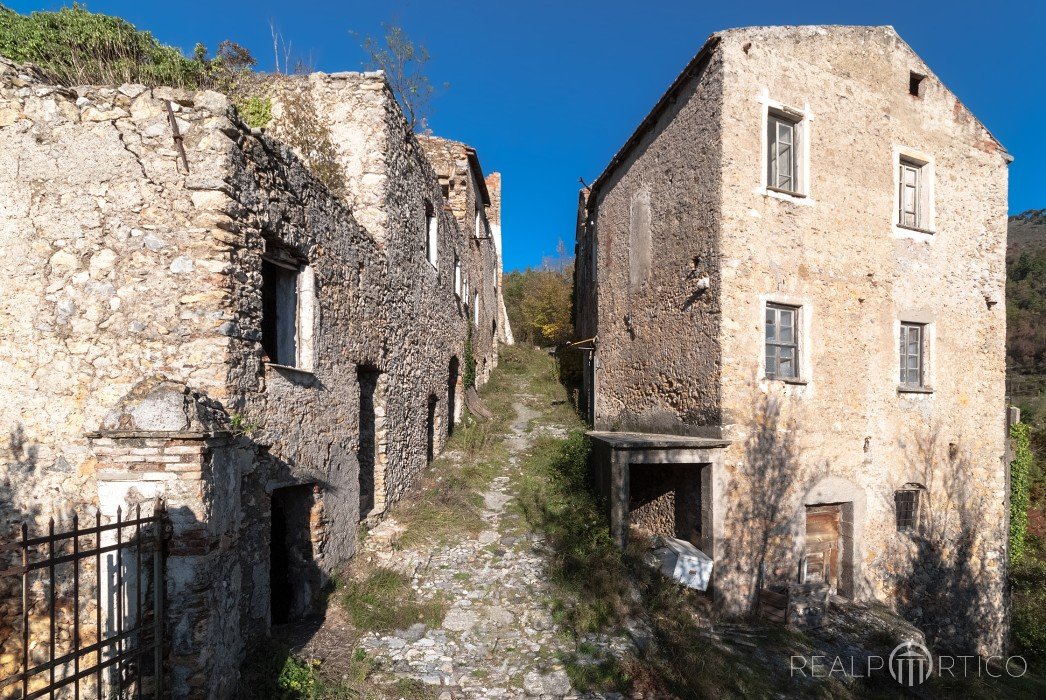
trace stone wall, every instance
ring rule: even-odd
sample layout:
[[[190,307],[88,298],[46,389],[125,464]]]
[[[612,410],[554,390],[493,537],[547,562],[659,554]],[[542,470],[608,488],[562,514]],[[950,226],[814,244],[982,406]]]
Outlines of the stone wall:
[[[858,528],[854,566],[856,595],[889,600],[931,632],[930,637],[969,651],[999,650],[1003,640],[1002,599],[1007,555],[1004,404],[1006,156],[998,144],[891,28],[756,29],[725,34],[720,49],[729,68],[724,84],[722,234],[723,340],[722,389],[725,433],[734,440],[725,468],[741,477],[763,461],[756,434],[786,427],[794,437],[794,462],[775,486],[787,527],[777,533],[774,574],[785,578],[795,569],[804,527],[804,504],[842,502],[866,509]],[[760,153],[759,121],[765,97],[808,112],[809,190],[806,201],[792,201],[757,192],[761,176],[755,161],[738,155]],[[803,384],[764,381],[759,364],[764,334],[761,300],[800,304],[806,333]],[[935,170],[933,234],[906,231],[896,228],[896,148],[914,149],[930,156]],[[927,322],[929,345],[927,380],[932,394],[898,391],[898,327],[900,320]],[[925,529],[921,539],[896,531],[894,492],[910,482],[926,486]],[[753,505],[740,502],[727,510],[739,529]],[[908,92],[911,72],[926,76],[918,98]],[[751,488],[738,478],[736,494],[741,499]]]
[[[583,280],[592,278],[592,255],[598,256],[598,296],[583,290],[580,295],[597,309],[598,330],[586,318],[581,318],[582,339],[599,334],[595,376],[596,392],[594,424],[597,429],[630,430],[716,437],[719,430],[720,306],[718,282],[703,290],[698,281],[705,277],[718,278],[718,214],[720,167],[719,141],[722,64],[715,57],[683,91],[673,106],[645,129],[636,144],[587,202],[588,221],[578,258]]]
[[[579,221],[579,270],[594,257],[598,268],[579,272],[579,328],[598,337],[595,424],[615,429],[672,432],[716,425],[732,443],[714,474],[716,595],[729,610],[746,609],[759,583],[786,583],[796,578],[804,551],[807,505],[842,504],[846,592],[856,598],[885,600],[927,630],[929,639],[961,651],[999,651],[1005,637],[1003,598],[1006,564],[1004,361],[1004,267],[1007,153],[889,27],[790,27],[731,30],[714,36],[595,186]],[[797,197],[766,189],[766,114],[780,108],[802,119],[803,191]],[[765,306],[768,301],[800,308],[800,377],[790,382],[765,379]],[[896,227],[898,153],[920,155],[933,169],[931,233]],[[901,320],[927,324],[926,388],[911,392],[898,388],[898,335]],[[923,504],[916,533],[897,531],[894,492],[919,487]],[[699,278],[707,277],[707,292],[694,294]],[[911,95],[913,74],[924,78]]]
[[[357,524],[403,496],[428,461],[428,401],[437,401],[434,452],[441,451],[448,431],[451,363],[463,359],[467,322],[453,291],[453,253],[475,245],[443,205],[439,182],[380,74],[316,75],[296,87],[311,99],[337,148],[348,194],[333,192],[281,141],[243,126],[224,95],[128,85],[70,90],[50,86],[5,61],[0,64],[0,149],[15,156],[0,163],[0,252],[12,289],[0,303],[0,419],[10,436],[3,455],[4,479],[11,487],[0,506],[4,525],[93,505],[110,517],[118,506],[165,496],[173,527],[167,582],[174,696],[228,697],[248,644],[265,638],[270,620],[272,493],[297,484],[314,489],[304,537],[286,538],[308,548],[301,582],[314,591],[355,553]],[[263,259],[282,256],[309,270],[299,287],[297,343],[308,346],[309,361],[275,364],[263,351]],[[375,414],[375,506],[360,513],[360,367],[380,372]],[[439,216],[439,266],[434,270],[425,257],[426,203],[434,203]],[[492,256],[469,256],[475,280],[492,280],[498,265]],[[497,351],[488,334],[478,354],[490,365]],[[168,105],[172,108],[182,148],[169,122]]]

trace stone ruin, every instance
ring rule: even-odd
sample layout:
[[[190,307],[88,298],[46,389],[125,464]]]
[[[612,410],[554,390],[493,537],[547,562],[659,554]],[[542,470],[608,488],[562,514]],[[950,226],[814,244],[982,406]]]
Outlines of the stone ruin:
[[[344,192],[331,191],[277,135],[288,113],[274,94],[274,123],[265,131],[247,128],[224,94],[137,85],[66,88],[49,84],[30,68],[0,60],[0,267],[8,282],[0,302],[0,418],[7,438],[0,447],[0,521],[5,536],[24,521],[39,530],[52,515],[63,528],[75,512],[112,518],[117,510],[164,498],[171,523],[166,573],[169,684],[174,697],[228,697],[250,644],[265,638],[272,623],[308,616],[331,572],[353,558],[360,520],[375,520],[406,493],[462,415],[464,362],[471,351],[482,384],[497,361],[498,342],[512,339],[501,295],[500,175],[483,176],[475,150],[447,141],[466,158],[446,161],[411,132],[383,75],[376,73],[315,74],[295,80],[296,95],[309,101],[335,149]],[[12,660],[5,641],[19,625],[20,604],[5,587],[0,609],[0,662],[6,671]]]

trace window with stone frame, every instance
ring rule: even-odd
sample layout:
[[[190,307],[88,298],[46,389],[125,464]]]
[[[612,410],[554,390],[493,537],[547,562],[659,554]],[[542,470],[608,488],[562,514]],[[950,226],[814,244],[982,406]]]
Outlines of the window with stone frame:
[[[924,490],[919,484],[907,484],[895,492],[895,510],[896,528],[898,532],[908,532],[913,533],[918,531],[921,502]]]
[[[928,203],[927,171],[925,164],[910,158],[902,157],[899,162],[898,219],[897,224],[903,227],[924,230],[929,228]]]
[[[478,328],[479,322],[479,293],[475,292],[473,300],[473,322],[474,326]]]
[[[461,298],[462,290],[462,280],[460,259],[455,256],[454,275],[454,289],[455,295],[459,298]]]
[[[426,202],[426,256],[428,261],[433,267],[437,267],[438,259],[438,218],[431,202]]]
[[[800,307],[771,303],[767,303],[765,313],[765,361],[766,365],[765,376],[769,379],[796,380],[800,378],[799,364],[800,360],[799,325]]]
[[[311,370],[313,362],[313,324],[315,308],[314,278],[312,268],[284,249],[274,246],[267,246],[266,253],[262,259],[262,345],[270,363],[307,370]]]
[[[924,366],[926,328],[925,324],[902,322],[900,326],[899,359],[899,383],[901,387],[910,388],[923,388],[925,384],[925,377]]]
[[[802,143],[803,121],[799,116],[770,108],[767,118],[767,188],[793,195],[802,196],[802,156],[803,152]]]

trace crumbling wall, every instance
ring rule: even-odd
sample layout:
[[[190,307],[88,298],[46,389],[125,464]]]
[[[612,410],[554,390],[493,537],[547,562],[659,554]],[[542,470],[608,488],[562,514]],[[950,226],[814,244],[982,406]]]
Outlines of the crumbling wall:
[[[0,60],[0,205],[0,265],[9,284],[0,305],[0,419],[5,435],[2,465],[10,499],[2,516],[4,528],[26,515],[68,517],[68,506],[96,500],[91,483],[96,465],[83,433],[96,429],[109,409],[145,377],[157,374],[188,383],[219,401],[227,399],[228,337],[219,330],[230,317],[227,306],[229,258],[223,235],[203,206],[210,194],[204,191],[214,173],[224,171],[230,143],[224,131],[237,129],[225,113],[227,102],[215,93],[198,93],[196,107],[179,91],[132,86],[70,89],[47,86],[5,61]],[[185,174],[169,121],[170,104],[193,169]]]
[[[439,270],[432,269],[424,255],[426,201],[440,202],[439,184],[380,75],[313,76],[306,87],[337,146],[360,157],[344,159],[348,199],[324,184],[287,145],[241,124],[224,95],[128,85],[71,91],[46,85],[6,63],[0,63],[0,148],[15,156],[0,163],[0,250],[12,289],[2,300],[0,332],[0,419],[11,436],[2,465],[11,495],[0,504],[0,516],[13,523],[28,515],[45,516],[89,502],[108,515],[122,504],[166,496],[173,527],[168,584],[174,696],[228,697],[248,643],[264,638],[270,623],[271,493],[284,486],[312,485],[316,500],[308,525],[316,581],[353,555],[359,515],[359,367],[372,366],[382,373],[383,395],[377,431],[382,505],[402,497],[428,459],[428,397],[447,402],[450,359],[463,357],[466,322],[453,297],[452,250],[471,244],[449,213],[440,213]],[[276,245],[307,264],[313,273],[312,361],[308,367],[280,367],[268,361],[262,348],[262,255]],[[164,408],[206,406],[206,422]],[[448,426],[436,428],[434,450],[442,449]]]

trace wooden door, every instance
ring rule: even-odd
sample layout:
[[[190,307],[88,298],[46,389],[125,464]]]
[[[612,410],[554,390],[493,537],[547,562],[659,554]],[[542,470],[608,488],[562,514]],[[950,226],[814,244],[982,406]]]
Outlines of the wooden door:
[[[834,593],[838,590],[840,570],[841,532],[841,509],[839,505],[821,505],[806,507],[806,556],[805,582],[827,582]]]

